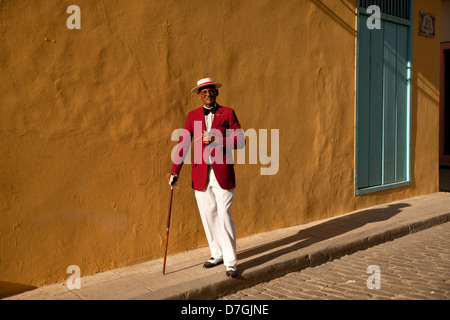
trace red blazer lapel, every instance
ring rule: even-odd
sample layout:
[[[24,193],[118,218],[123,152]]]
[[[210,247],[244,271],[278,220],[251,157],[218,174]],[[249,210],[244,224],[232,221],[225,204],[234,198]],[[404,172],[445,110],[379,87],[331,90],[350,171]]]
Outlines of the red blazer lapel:
[[[196,109],[193,115],[193,121],[195,122],[200,121],[202,122],[202,132],[200,132],[200,136],[205,130],[206,132],[206,126],[205,119],[203,111],[203,107],[201,108]],[[193,137],[194,141],[201,137],[199,136],[195,136]],[[193,127],[194,127],[194,123],[195,124],[194,122]]]
[[[218,108],[215,114],[214,115],[213,121],[211,127],[211,129],[215,129],[219,128],[219,126],[223,120],[224,118],[223,114],[223,110],[221,106],[219,105],[217,105]]]

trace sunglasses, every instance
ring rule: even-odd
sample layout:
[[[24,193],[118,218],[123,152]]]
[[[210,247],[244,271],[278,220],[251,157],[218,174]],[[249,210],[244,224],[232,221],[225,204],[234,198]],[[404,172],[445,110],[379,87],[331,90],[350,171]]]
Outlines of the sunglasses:
[[[206,90],[202,90],[199,94],[203,95],[201,96],[205,96],[209,93],[211,95],[216,95],[217,90],[213,89],[204,89]]]

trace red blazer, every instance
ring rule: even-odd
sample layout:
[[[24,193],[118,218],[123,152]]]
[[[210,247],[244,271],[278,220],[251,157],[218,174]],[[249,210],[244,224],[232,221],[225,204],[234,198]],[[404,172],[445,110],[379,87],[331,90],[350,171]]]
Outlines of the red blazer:
[[[237,149],[242,149],[245,145],[245,137],[238,120],[233,109],[217,105],[217,110],[214,116],[210,131],[215,135],[215,141],[208,146],[204,145],[201,136],[206,129],[203,107],[194,110],[188,113],[185,124],[183,136],[180,138],[173,161],[171,172],[179,175],[189,148],[193,140],[191,155],[193,152],[192,171],[192,188],[199,191],[205,190],[207,181],[207,161],[210,156],[213,170],[218,182],[222,189],[231,189],[236,188],[234,166],[232,158],[232,150]]]

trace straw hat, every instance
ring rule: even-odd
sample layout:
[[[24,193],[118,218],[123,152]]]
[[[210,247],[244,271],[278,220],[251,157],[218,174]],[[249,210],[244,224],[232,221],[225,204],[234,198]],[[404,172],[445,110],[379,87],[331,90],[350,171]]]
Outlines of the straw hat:
[[[196,93],[200,88],[213,85],[214,86],[217,88],[218,88],[222,87],[222,84],[216,82],[211,78],[206,78],[202,79],[197,82],[197,86],[191,90],[191,92]]]

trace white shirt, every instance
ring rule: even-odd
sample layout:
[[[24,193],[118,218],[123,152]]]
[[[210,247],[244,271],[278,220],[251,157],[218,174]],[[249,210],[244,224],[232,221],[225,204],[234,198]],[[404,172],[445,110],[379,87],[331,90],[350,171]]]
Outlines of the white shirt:
[[[206,131],[207,133],[210,132],[212,124],[214,118],[214,114],[211,112],[206,116],[205,117],[205,121]],[[212,163],[211,158],[211,156],[209,156],[207,165],[208,164],[209,166]],[[204,106],[202,107],[206,109],[207,109],[210,110]],[[216,106],[217,105],[213,106],[216,107]]]
[[[206,132],[210,132],[212,124],[214,118],[214,114],[211,112],[206,116],[205,117],[205,122],[206,128]],[[207,109],[210,110],[204,106],[202,107],[206,109]]]

